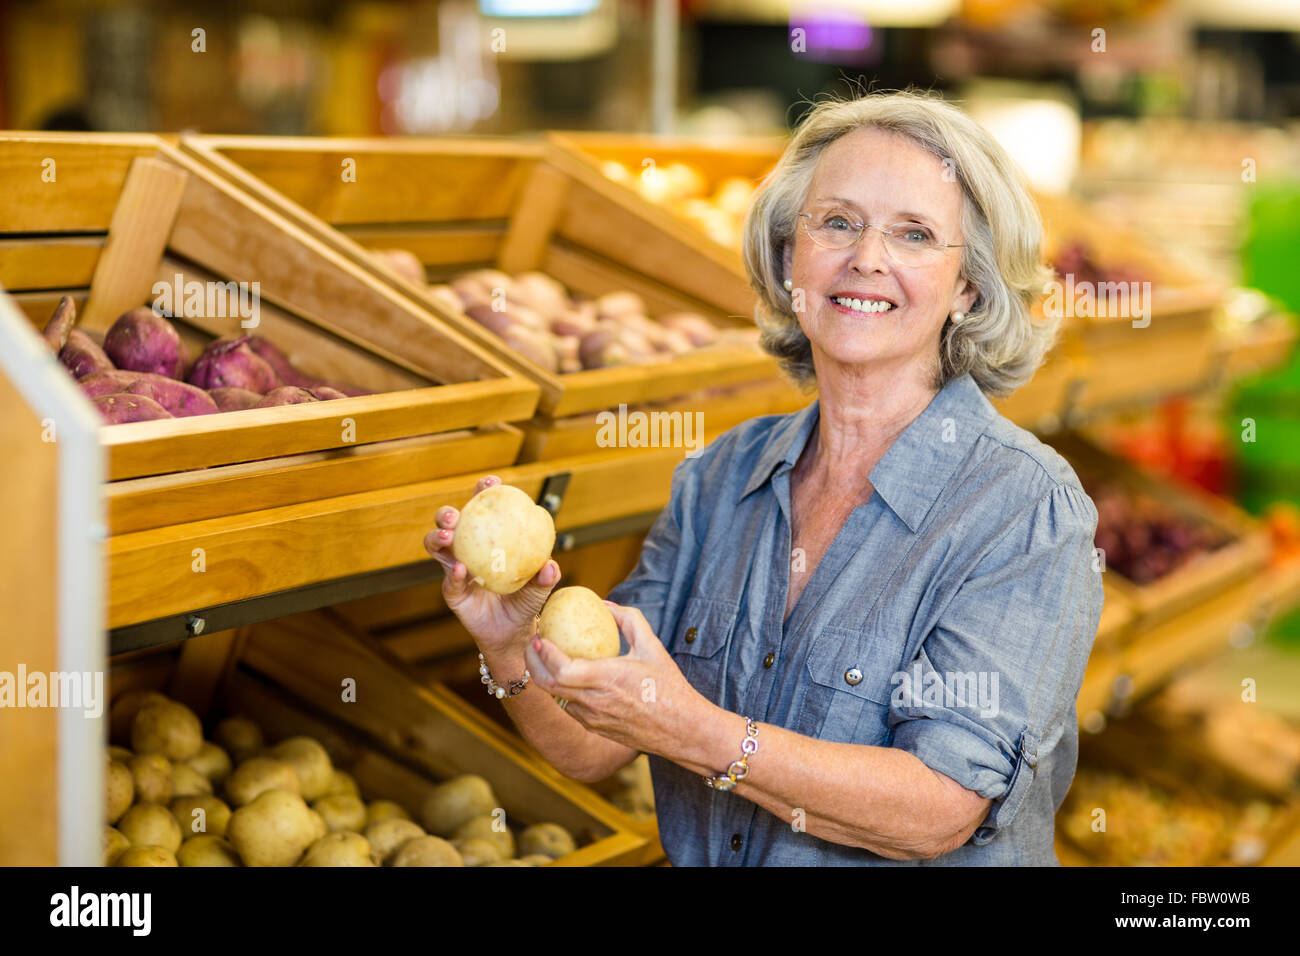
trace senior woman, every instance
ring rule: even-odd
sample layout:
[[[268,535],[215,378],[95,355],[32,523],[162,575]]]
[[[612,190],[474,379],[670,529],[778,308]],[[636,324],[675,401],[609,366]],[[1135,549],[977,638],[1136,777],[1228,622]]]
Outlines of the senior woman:
[[[674,865],[1055,865],[1053,818],[1073,778],[1077,752],[1076,700],[1102,608],[1102,585],[1092,560],[1097,511],[1063,458],[997,413],[985,395],[1008,393],[1031,378],[1056,330],[1030,320],[1028,306],[1048,275],[1039,259],[1041,221],[1014,165],[990,136],[963,113],[932,96],[906,93],[824,102],[809,113],[759,194],[745,224],[745,265],[756,291],[764,345],[797,381],[817,384],[819,399],[797,414],[756,418],[730,430],[675,470],[670,501],[646,539],[636,569],[609,597],[629,651],[613,661],[574,661],[535,635],[534,616],[560,574],[552,560],[524,590],[503,600],[478,588],[445,552],[454,537],[456,511],[445,507],[425,544],[448,568],[443,594],[480,645],[490,676],[503,685],[530,671],[531,684],[503,704],[525,738],[562,773],[587,782],[604,778],[643,752],[650,755],[661,841]]]

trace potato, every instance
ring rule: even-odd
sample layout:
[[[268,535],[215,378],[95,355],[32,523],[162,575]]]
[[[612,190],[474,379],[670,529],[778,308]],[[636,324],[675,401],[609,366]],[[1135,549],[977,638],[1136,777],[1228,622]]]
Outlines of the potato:
[[[330,832],[328,825],[323,815],[314,809],[309,809],[309,819],[313,828],[314,838],[318,839]]]
[[[331,832],[345,830],[360,832],[366,828],[367,816],[365,804],[356,796],[345,794],[323,796],[313,804],[313,809],[320,814]]]
[[[241,388],[264,395],[280,383],[271,366],[251,349],[248,343],[251,336],[245,335],[237,337],[218,339],[208,343],[187,374],[186,382],[204,390],[222,387]]]
[[[640,296],[634,293],[625,291],[608,293],[596,298],[596,306],[598,314],[601,318],[605,318],[628,313],[639,313],[644,315],[646,311],[645,303]]]
[[[150,703],[141,708],[132,725],[132,748],[138,754],[158,753],[173,761],[184,761],[196,755],[202,746],[202,726],[196,714],[189,707],[174,701]]]
[[[612,613],[596,593],[585,587],[572,586],[558,590],[550,596],[539,617],[539,634],[541,638],[551,641],[570,658],[593,660],[618,656],[620,649],[619,629]]]
[[[552,858],[543,854],[531,854],[519,857],[519,862],[531,866],[543,866],[552,863]]]
[[[175,417],[157,402],[146,396],[133,394],[122,393],[93,398],[92,403],[107,424],[117,424],[168,419]]]
[[[115,823],[133,803],[135,790],[133,777],[130,769],[124,764],[110,758],[107,762],[106,781],[106,815],[108,824]]]
[[[377,858],[382,862],[387,862],[392,854],[406,842],[426,835],[419,825],[410,820],[393,817],[370,823],[364,830],[364,834]]]
[[[473,818],[490,815],[499,806],[499,802],[488,781],[481,776],[465,773],[436,786],[426,799],[421,811],[421,822],[430,833],[443,837],[450,837],[463,825]]]
[[[226,793],[232,804],[240,807],[250,804],[261,794],[270,790],[284,790],[301,795],[301,783],[292,765],[285,761],[269,757],[252,757],[240,764],[226,781]]]
[[[367,806],[367,825],[386,819],[394,819],[411,820],[410,815],[404,807],[394,801],[381,799],[370,802]]]
[[[670,313],[658,317],[657,321],[665,328],[683,333],[694,347],[701,347],[713,344],[719,337],[719,330],[705,318],[695,313]]]
[[[576,850],[576,842],[570,833],[558,824],[550,823],[542,823],[527,827],[520,833],[518,843],[520,857],[540,855],[552,859],[557,859]]]
[[[453,841],[453,846],[461,856],[465,866],[470,867],[482,866],[502,860],[501,850],[498,844],[482,838],[474,838],[465,840]]]
[[[522,588],[547,563],[555,542],[555,526],[550,513],[533,502],[525,492],[513,486],[494,484],[473,496],[461,512],[453,540],[453,551],[456,559],[464,563],[471,576],[482,581],[486,588],[496,594],[511,594]]]
[[[45,327],[42,334],[45,341],[50,350],[57,356],[66,343],[76,321],[76,310],[75,303],[71,296],[66,295],[61,297],[51,318]]]
[[[484,864],[484,866],[491,867],[528,867],[531,865],[518,859],[505,859]]]
[[[446,284],[432,284],[427,287],[428,295],[454,315],[464,313],[464,304],[453,288]]]
[[[179,865],[173,851],[157,846],[133,846],[124,851],[117,859],[116,866],[121,867],[175,867]]]
[[[335,769],[332,774],[330,784],[324,796],[347,795],[360,797],[359,789],[354,779],[346,771]]]
[[[114,369],[113,363],[98,345],[82,329],[72,328],[69,332],[65,343],[58,355],[59,361],[72,373],[73,377],[79,379],[96,372],[109,371]]]
[[[113,827],[107,825],[104,829],[103,842],[103,866],[113,866],[124,851],[130,847],[130,841],[119,831]]]
[[[186,839],[202,834],[225,836],[232,812],[229,806],[219,798],[211,794],[201,794],[175,797],[170,804],[170,809]],[[202,810],[202,814],[196,814],[195,810]]]
[[[315,841],[308,849],[299,865],[305,867],[374,867],[379,865],[372,853],[371,847],[364,837],[357,833],[348,831],[329,833]]]
[[[249,409],[257,406],[262,401],[262,395],[247,389],[232,387],[217,387],[208,390],[207,394],[214,402],[219,412],[224,412]]]
[[[133,755],[132,751],[125,747],[113,745],[110,745],[107,752],[109,759],[125,764],[128,764]]]
[[[458,851],[447,841],[433,835],[426,835],[407,840],[392,854],[388,865],[396,867],[464,867],[465,864]]]
[[[125,693],[114,699],[110,708],[110,741],[124,747],[130,744],[133,724],[136,716],[141,708],[149,703],[168,702],[169,698],[158,692],[150,690],[133,690]]]
[[[392,271],[417,285],[423,285],[426,281],[425,269],[417,256],[407,249],[389,249],[371,250],[372,255]]]
[[[515,352],[547,372],[556,373],[560,367],[560,358],[555,346],[555,337],[546,331],[528,328],[517,324],[506,330],[501,336],[504,342]]]
[[[166,804],[172,799],[172,778],[170,762],[160,754],[139,754],[131,758],[128,767],[132,774],[136,799],[140,803]]]
[[[197,754],[185,761],[186,765],[203,775],[213,785],[221,784],[230,774],[232,767],[231,759],[223,749],[215,744],[205,740]]]
[[[498,816],[486,815],[473,818],[457,828],[452,838],[454,842],[482,839],[492,843],[499,849],[502,859],[516,856],[516,843],[513,835],[505,825],[503,820],[498,824]]]
[[[466,315],[478,324],[497,335],[504,336],[507,331],[518,325],[515,317],[514,310],[498,310],[493,308],[491,302],[476,302],[466,306],[464,311]]]
[[[213,734],[213,741],[227,751],[233,761],[237,764],[254,755],[263,747],[264,741],[262,731],[253,721],[240,715],[223,719],[217,726]]]
[[[241,867],[242,863],[232,845],[220,836],[208,834],[193,837],[183,842],[176,855],[178,863],[181,867]]]
[[[171,768],[172,778],[172,797],[189,796],[212,793],[212,785],[203,775],[189,765],[181,763],[173,763]]]
[[[297,792],[283,789],[271,789],[262,792],[251,802],[235,811],[227,828],[227,838],[247,867],[292,866],[297,862],[307,848],[319,838],[318,828],[310,809]]]
[[[182,835],[181,830],[170,810],[157,804],[139,804],[127,811],[118,823],[117,828],[130,842],[133,846],[155,846],[162,847],[173,853],[180,847]]]
[[[255,407],[275,407],[287,405],[319,402],[318,398],[305,388],[289,385],[277,387],[268,392],[258,403]]]
[[[185,353],[179,334],[171,323],[147,307],[139,307],[123,313],[107,330],[102,348],[118,369],[153,373],[177,380],[185,369]]]
[[[333,767],[328,753],[320,743],[311,737],[298,736],[283,741],[270,749],[270,755],[291,765],[296,773],[300,782],[302,796],[309,802],[320,798],[328,789],[332,779]]]

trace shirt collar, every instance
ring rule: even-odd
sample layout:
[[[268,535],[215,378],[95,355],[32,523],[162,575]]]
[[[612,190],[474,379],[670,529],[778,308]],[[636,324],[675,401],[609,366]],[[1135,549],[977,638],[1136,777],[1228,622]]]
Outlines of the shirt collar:
[[[870,473],[871,484],[888,507],[915,533],[938,497],[989,422],[997,413],[968,372],[949,381],[896,439]],[[741,497],[746,496],[769,482],[777,472],[794,469],[821,414],[819,401],[815,401],[802,411],[787,417],[770,432]]]

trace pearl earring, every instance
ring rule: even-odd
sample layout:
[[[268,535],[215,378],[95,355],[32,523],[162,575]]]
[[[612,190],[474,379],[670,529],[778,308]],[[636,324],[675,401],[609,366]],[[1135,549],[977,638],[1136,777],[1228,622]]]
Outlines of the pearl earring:
[[[961,311],[954,311],[951,315],[951,320],[953,324],[959,324],[965,319],[965,313]]]
[[[786,278],[783,283],[783,285],[786,291],[793,291],[793,282],[791,278]]]

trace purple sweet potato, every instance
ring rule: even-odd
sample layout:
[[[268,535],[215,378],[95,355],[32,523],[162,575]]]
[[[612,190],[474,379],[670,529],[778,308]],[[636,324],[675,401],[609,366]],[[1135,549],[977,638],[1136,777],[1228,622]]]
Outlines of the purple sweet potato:
[[[270,391],[262,398],[257,407],[269,407],[305,403],[310,403],[320,401],[310,391],[296,386],[280,386]]]
[[[93,399],[95,405],[108,424],[114,424],[174,418],[168,411],[152,399],[141,395],[120,393],[106,396],[101,396]]]
[[[59,354],[59,360],[78,379],[97,372],[114,370],[115,366],[103,350],[82,331],[74,328],[68,334],[67,340]]]
[[[79,383],[89,397],[95,398],[113,394],[127,393],[146,397],[160,403],[174,418],[216,413],[219,409],[214,400],[202,390],[182,382],[176,381],[165,376],[150,373],[116,370],[97,373],[82,378]]]
[[[263,395],[246,389],[234,387],[218,387],[209,390],[207,394],[213,399],[219,411],[223,412],[248,409],[256,407],[262,400]]]
[[[368,395],[373,393],[354,385],[343,383],[327,384],[324,380],[316,378],[305,373],[292,364],[287,355],[273,343],[266,339],[258,336],[250,336],[249,347],[272,367],[281,385],[291,385],[313,391],[322,387],[328,387],[341,393],[345,396]]]
[[[343,392],[330,386],[321,385],[308,389],[314,397],[321,401],[341,399],[350,397]]]
[[[170,322],[145,306],[124,312],[106,331],[103,350],[119,369],[160,374],[172,379],[180,379],[185,367],[184,349],[179,334]]]
[[[241,388],[264,394],[277,387],[278,383],[273,368],[247,346],[250,336],[242,336],[234,339],[225,338],[209,343],[192,367],[187,377],[188,383],[204,389],[223,387]]]
[[[71,296],[62,296],[50,320],[43,330],[43,337],[46,343],[57,356],[66,344],[76,320],[76,309],[74,301]]]

